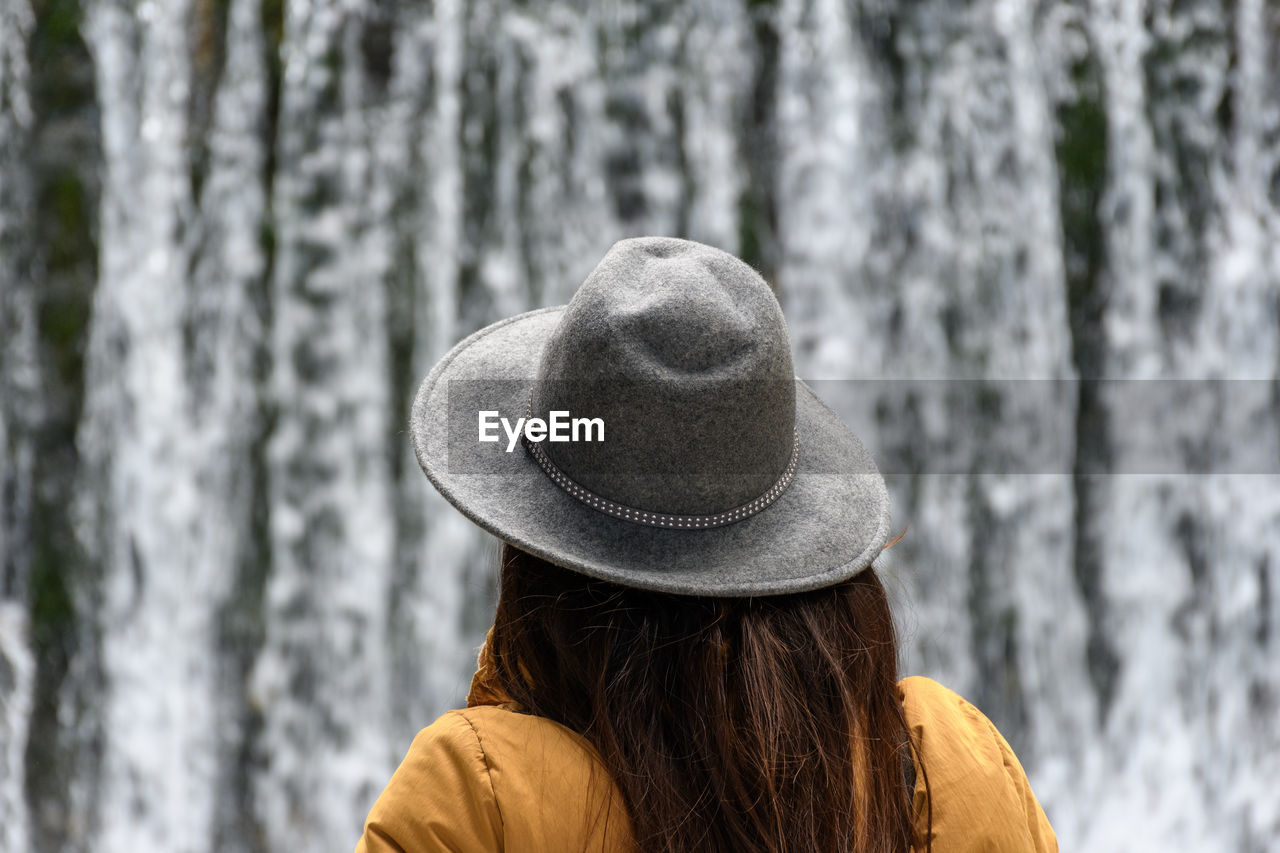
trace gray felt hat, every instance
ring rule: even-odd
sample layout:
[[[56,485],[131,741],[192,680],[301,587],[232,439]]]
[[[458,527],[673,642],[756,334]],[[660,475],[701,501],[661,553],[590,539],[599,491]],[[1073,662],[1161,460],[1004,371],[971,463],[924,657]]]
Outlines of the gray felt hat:
[[[411,415],[412,439],[419,463],[432,483],[463,514],[499,538],[562,567],[625,585],[680,594],[750,596],[806,591],[842,581],[869,566],[886,544],[890,515],[886,486],[866,448],[840,418],[794,375],[787,329],[780,307],[767,284],[748,264],[718,249],[681,239],[650,237],[618,241],[565,306],[531,311],[485,327],[456,345],[431,371],[417,392]]]

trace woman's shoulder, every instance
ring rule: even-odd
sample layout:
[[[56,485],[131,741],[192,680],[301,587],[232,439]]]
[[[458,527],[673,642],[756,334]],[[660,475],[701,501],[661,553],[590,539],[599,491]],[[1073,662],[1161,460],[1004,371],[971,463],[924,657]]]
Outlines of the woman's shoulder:
[[[909,722],[918,727],[939,726],[952,731],[959,730],[968,733],[979,735],[979,740],[985,741],[994,726],[980,710],[958,693],[937,681],[926,676],[909,676],[898,681],[898,693]]]
[[[604,771],[594,747],[580,734],[551,719],[527,713],[509,703],[498,705],[478,705],[450,711],[441,720],[463,720],[484,756],[490,776],[504,783],[512,781],[502,777],[506,773],[534,774],[537,778],[535,784],[541,784],[544,777],[553,777],[558,781],[574,780],[586,783],[597,770]]]
[[[368,814],[356,853],[388,853],[392,851],[461,850],[501,850],[501,820],[483,752],[470,720],[453,710],[421,730]]]
[[[983,771],[1002,781],[1007,777],[1020,784],[1025,782],[1025,775],[1013,750],[995,725],[983,712],[955,691],[932,679],[920,675],[901,679],[898,685],[899,695],[910,731],[927,764],[926,769],[931,773],[949,771],[955,768],[969,778]]]
[[[548,850],[580,848],[611,851],[629,831],[621,801],[592,747],[578,734],[552,720],[523,713],[501,705],[481,705],[448,711],[417,734],[400,766],[370,812],[358,853],[397,850]]]
[[[897,686],[906,718],[924,770],[917,767],[914,797],[917,814],[928,808],[925,792],[925,775],[931,791],[933,828],[935,849],[975,849],[1057,851],[1057,840],[1015,753],[996,726],[979,709],[956,692],[927,677],[915,676],[902,679]]]
[[[594,748],[581,735],[550,719],[523,712],[509,704],[472,706],[448,711],[417,734],[406,758],[419,758],[442,752],[476,757],[472,764],[473,774],[492,787],[509,794],[508,786],[515,781],[514,772],[518,770],[522,777],[530,773],[559,780],[586,778],[599,763]]]

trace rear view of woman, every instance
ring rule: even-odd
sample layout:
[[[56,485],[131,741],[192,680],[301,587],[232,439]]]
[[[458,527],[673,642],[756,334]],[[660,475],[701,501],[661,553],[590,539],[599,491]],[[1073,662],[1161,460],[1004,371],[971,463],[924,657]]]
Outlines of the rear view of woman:
[[[458,344],[422,382],[411,417],[415,452],[428,478],[462,513],[504,541],[498,609],[465,708],[449,712],[421,731],[370,813],[357,851],[798,851],[1057,850],[1056,839],[1015,755],[993,725],[967,701],[927,678],[897,678],[897,645],[888,603],[873,564],[888,538],[890,515],[885,483],[858,438],[793,372],[786,322],[769,287],[747,264],[712,247],[672,238],[639,238],[617,242],[565,307],[529,312],[485,328]]]

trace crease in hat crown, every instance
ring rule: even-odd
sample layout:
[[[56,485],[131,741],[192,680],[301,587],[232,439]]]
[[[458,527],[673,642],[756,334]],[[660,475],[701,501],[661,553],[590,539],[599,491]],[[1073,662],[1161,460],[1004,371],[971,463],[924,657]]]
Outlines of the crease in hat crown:
[[[717,516],[754,503],[783,483],[795,451],[795,379],[785,318],[771,289],[751,266],[722,250],[677,238],[634,238],[617,242],[579,288],[546,344],[530,398],[530,413],[545,419],[555,409],[603,419],[605,442],[545,443],[539,448],[562,474],[590,493],[625,507],[656,514]]]

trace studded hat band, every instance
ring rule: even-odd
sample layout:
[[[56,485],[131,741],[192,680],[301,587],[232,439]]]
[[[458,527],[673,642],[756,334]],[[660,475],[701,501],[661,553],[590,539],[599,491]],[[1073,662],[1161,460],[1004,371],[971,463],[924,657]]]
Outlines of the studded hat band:
[[[555,465],[543,448],[541,443],[529,439],[526,434],[521,434],[524,445],[548,477],[565,492],[591,507],[614,517],[641,524],[657,527],[677,529],[703,529],[723,526],[744,519],[761,511],[774,502],[787,488],[793,479],[798,459],[798,432],[793,432],[793,447],[788,463],[777,481],[761,495],[738,507],[711,515],[677,515],[645,511],[614,502],[587,489],[576,482]]]

